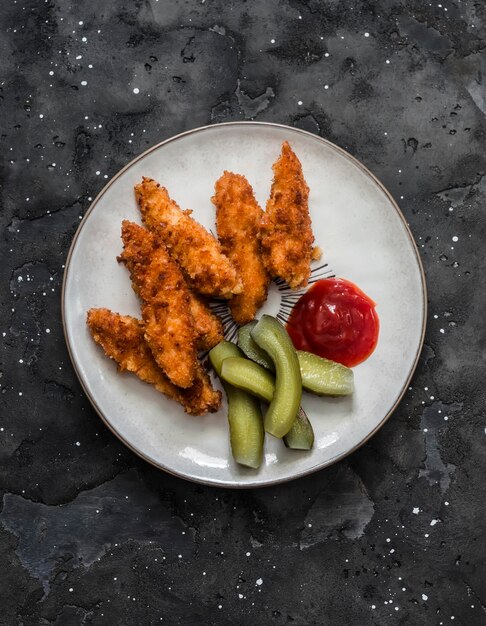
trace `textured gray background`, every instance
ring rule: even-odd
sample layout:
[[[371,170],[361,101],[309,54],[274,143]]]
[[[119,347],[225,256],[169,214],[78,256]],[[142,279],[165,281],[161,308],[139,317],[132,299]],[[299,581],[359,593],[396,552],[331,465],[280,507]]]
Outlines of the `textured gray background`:
[[[0,474],[1,624],[225,624],[486,624],[485,420],[485,203],[484,2],[457,0],[306,1],[118,0],[4,0],[0,6],[1,257]],[[258,491],[234,492],[196,486],[161,473],[133,456],[102,424],[81,391],[66,353],[60,318],[60,289],[66,253],[81,216],[107,180],[142,150],[174,134],[203,124],[252,118],[289,124],[325,136],[363,161],[395,195],[414,233],[427,272],[430,311],[424,350],[412,386],[392,418],[368,444],[339,465],[288,485]]]

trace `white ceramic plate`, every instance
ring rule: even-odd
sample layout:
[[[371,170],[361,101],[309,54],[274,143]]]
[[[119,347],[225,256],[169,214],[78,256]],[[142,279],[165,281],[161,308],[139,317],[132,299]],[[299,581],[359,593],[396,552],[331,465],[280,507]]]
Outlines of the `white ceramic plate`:
[[[418,252],[403,217],[389,193],[365,167],[340,148],[316,136],[290,127],[254,122],[239,122],[200,128],[165,141],[136,158],[108,183],[92,204],[77,231],[67,260],[63,292],[63,315],[66,340],[76,372],[88,397],[109,428],[132,450],[156,466],[181,477],[208,484],[235,487],[261,486],[286,481],[323,468],[355,450],[383,425],[403,395],[418,360],[424,334],[426,302],[425,282]],[[132,189],[144,174],[161,182],[182,208],[192,208],[195,219],[214,231],[215,210],[210,200],[215,182],[225,169],[244,174],[252,184],[259,203],[264,208],[272,180],[272,167],[284,140],[288,140],[300,159],[310,190],[309,203],[316,243],[324,249],[324,259],[335,274],[355,282],[376,302],[381,325],[379,343],[371,357],[355,369],[355,395],[345,399],[319,398],[305,393],[302,403],[315,429],[315,446],[311,452],[288,451],[281,441],[267,435],[263,467],[256,471],[240,467],[231,459],[225,403],[218,413],[201,417],[187,416],[181,408],[129,373],[120,374],[91,338],[85,323],[88,308],[104,306],[123,314],[139,315],[139,306],[126,269],[115,260],[121,250],[120,227],[123,218],[141,222]],[[275,285],[262,312],[276,313],[281,299]]]

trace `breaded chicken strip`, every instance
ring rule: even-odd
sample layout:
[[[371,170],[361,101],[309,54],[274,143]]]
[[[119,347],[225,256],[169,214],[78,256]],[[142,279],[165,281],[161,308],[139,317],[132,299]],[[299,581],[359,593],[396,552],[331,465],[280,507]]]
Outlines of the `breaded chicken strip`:
[[[144,338],[144,328],[142,323],[134,317],[121,315],[104,308],[89,310],[87,317],[87,323],[94,340],[102,347],[106,355],[116,362],[120,371],[128,371],[133,373],[143,381],[153,385],[158,391],[180,403],[188,414],[197,415],[217,411],[221,403],[221,394],[213,389],[208,376],[201,367],[193,384],[189,389],[182,389],[173,385],[158,366],[154,359],[150,349]]]
[[[190,216],[191,210],[182,211],[175,201],[171,200],[166,189],[151,179],[144,177],[142,182],[135,187],[136,198],[139,204],[144,224],[161,238],[186,275],[192,288],[202,295],[229,298],[242,291],[241,281],[227,257],[223,254],[220,244],[205,228]]]
[[[239,324],[244,324],[254,319],[256,312],[266,300],[270,277],[264,265],[260,245],[260,222],[264,214],[254,196],[252,187],[244,176],[226,171],[215,184],[215,193],[212,200],[216,207],[216,218],[217,232],[223,251],[230,260],[241,277],[243,285],[243,292],[236,295],[228,302],[233,319]]]
[[[261,224],[261,242],[265,265],[272,276],[282,278],[293,288],[299,288],[307,285],[311,270],[310,262],[313,251],[312,245],[314,240],[308,208],[308,199],[309,189],[304,179],[301,164],[288,142],[284,142],[280,158],[273,164],[274,177],[271,192]]]
[[[194,327],[197,337],[197,348],[200,350],[208,350],[223,340],[223,326],[219,317],[211,311],[205,301],[199,296],[190,290],[190,311],[193,318]]]
[[[190,294],[180,269],[170,256],[164,245],[159,243],[155,236],[149,231],[134,223],[124,220],[122,224],[122,236],[124,251],[118,258],[129,270],[134,288],[140,299],[146,340],[158,365],[175,385],[186,388],[192,385],[198,365],[197,354],[196,335],[190,307]]]
[[[211,311],[203,299],[191,290],[187,289],[189,297],[189,309],[193,320],[193,324],[196,337],[196,347],[200,350],[207,350],[213,347],[223,339],[223,330],[222,323],[218,316]],[[134,283],[135,291],[139,293],[138,289]],[[144,230],[144,234],[149,231]]]

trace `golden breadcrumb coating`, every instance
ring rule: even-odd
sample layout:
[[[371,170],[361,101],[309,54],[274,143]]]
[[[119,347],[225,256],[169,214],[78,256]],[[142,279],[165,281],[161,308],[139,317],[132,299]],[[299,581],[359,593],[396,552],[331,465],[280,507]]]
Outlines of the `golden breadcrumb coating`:
[[[242,291],[242,283],[230,261],[223,253],[219,242],[200,224],[190,216],[191,210],[183,211],[169,196],[167,190],[152,179],[144,177],[141,183],[135,187],[136,198],[139,204],[144,224],[161,238],[166,245],[172,257],[176,259],[189,281],[192,288],[203,295],[227,298]]]
[[[197,348],[200,350],[208,350],[223,340],[223,326],[219,317],[211,311],[204,299],[190,290],[190,310],[194,323],[194,327],[197,337]]]
[[[190,307],[190,294],[180,269],[170,256],[164,245],[159,243],[154,235],[146,229],[125,219],[122,224],[122,237],[124,250],[119,258],[129,269],[134,288],[141,300],[142,315],[145,331],[145,338],[157,363],[175,385],[186,388],[192,385],[198,364],[197,355],[196,335]]]
[[[123,316],[104,308],[89,310],[87,317],[87,323],[94,340],[102,347],[106,355],[116,362],[120,371],[128,371],[133,373],[143,381],[153,385],[160,392],[181,404],[188,414],[197,415],[217,411],[221,403],[221,394],[213,389],[208,376],[201,366],[199,367],[194,383],[190,388],[182,389],[173,385],[156,363],[149,347],[144,337],[144,328],[143,323],[131,316]]]
[[[280,156],[273,166],[274,176],[271,192],[261,224],[261,242],[265,265],[272,276],[282,278],[293,288],[300,288],[307,285],[311,270],[310,263],[312,252],[313,236],[308,208],[308,199],[309,189],[304,179],[301,164],[288,142],[284,142]]]
[[[196,347],[200,350],[208,350],[213,347],[223,339],[223,328],[221,320],[216,314],[212,312],[204,299],[200,296],[188,288],[189,300],[189,307],[193,322],[196,339]],[[133,285],[136,292],[139,293],[135,283]]]
[[[251,185],[244,176],[226,171],[215,184],[215,193],[212,200],[216,207],[216,222],[218,235],[223,251],[230,260],[242,279],[243,287],[242,293],[236,295],[228,302],[233,319],[239,324],[244,324],[254,319],[256,313],[266,299],[270,278],[263,261],[260,245],[260,223],[264,213],[256,201]]]

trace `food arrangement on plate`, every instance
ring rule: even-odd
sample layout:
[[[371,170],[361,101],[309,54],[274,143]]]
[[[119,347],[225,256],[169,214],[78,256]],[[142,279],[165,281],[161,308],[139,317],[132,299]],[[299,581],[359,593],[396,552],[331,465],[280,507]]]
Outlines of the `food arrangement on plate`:
[[[256,469],[261,464],[265,432],[283,440],[289,449],[311,450],[315,434],[301,405],[302,389],[313,394],[339,396],[353,393],[353,366],[367,358],[377,344],[379,325],[373,302],[350,281],[329,278],[315,282],[301,298],[298,293],[286,327],[272,315],[254,319],[266,299],[271,280],[285,281],[289,290],[301,290],[309,284],[312,260],[320,259],[321,252],[314,242],[308,206],[309,191],[300,162],[287,141],[283,143],[281,154],[273,166],[274,177],[265,212],[261,209],[245,176],[225,171],[215,184],[216,238],[171,199],[166,189],[147,177],[134,189],[144,226],[125,220],[122,224],[123,251],[117,259],[126,266],[141,306],[141,320],[102,308],[88,310],[87,322],[93,338],[122,371],[129,371],[181,405],[188,414],[198,415],[219,410],[222,394],[214,388],[200,353],[209,353],[209,362],[222,382],[228,401],[228,416],[232,454],[237,462]],[[211,298],[225,299],[238,329],[238,345],[224,339],[222,321],[209,306]]]

